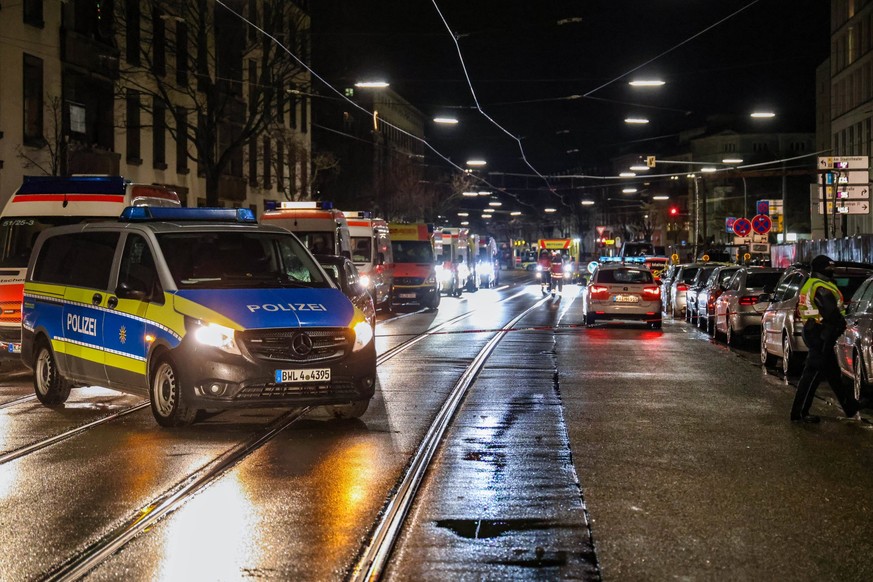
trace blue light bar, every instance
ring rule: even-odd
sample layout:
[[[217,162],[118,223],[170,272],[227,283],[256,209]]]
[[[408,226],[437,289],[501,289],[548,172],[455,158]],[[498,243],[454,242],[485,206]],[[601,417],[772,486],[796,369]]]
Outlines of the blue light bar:
[[[121,221],[135,222],[152,221],[193,221],[216,222],[257,223],[254,213],[249,208],[185,208],[138,206],[125,208],[120,217]]]
[[[56,194],[60,193],[73,194],[91,194],[124,195],[126,179],[119,176],[24,176],[22,184],[16,194]]]

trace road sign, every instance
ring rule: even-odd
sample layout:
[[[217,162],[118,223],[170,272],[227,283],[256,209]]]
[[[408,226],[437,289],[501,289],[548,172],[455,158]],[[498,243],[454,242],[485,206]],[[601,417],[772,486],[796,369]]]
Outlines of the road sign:
[[[753,233],[751,236],[751,242],[756,243],[764,243],[768,242],[768,235],[766,234],[761,234]]]
[[[767,243],[754,243],[750,246],[750,250],[752,253],[765,254],[769,254],[770,249],[770,245]]]
[[[748,236],[752,229],[752,224],[750,220],[746,218],[739,218],[734,221],[733,229],[734,233],[738,236],[743,237]]]
[[[766,215],[770,214],[770,209],[769,211],[770,206],[768,200],[758,200],[756,203],[756,210],[757,214],[762,215]]]
[[[772,215],[779,215],[783,213],[783,208],[782,199],[768,199],[764,201],[768,202],[769,209],[769,213],[772,217]],[[764,213],[758,212],[760,214]]]
[[[827,186],[823,189],[820,185],[818,189],[819,196],[818,201],[823,201],[825,196],[830,200],[842,200],[846,199],[861,200],[866,200],[870,198],[870,187],[866,185],[839,185],[837,186]]]
[[[752,230],[759,234],[765,234],[769,232],[772,227],[772,221],[768,215],[763,214],[759,214],[752,218]]]
[[[656,167],[656,157],[654,156],[647,156],[646,161],[646,163],[647,167],[652,168]]]
[[[733,233],[733,225],[736,219],[736,217],[726,217],[725,222],[725,232],[728,233]]]
[[[818,157],[818,170],[843,169],[865,169],[869,168],[869,156],[840,156],[838,157]]]
[[[841,214],[870,214],[870,202],[866,200],[841,200],[837,202],[836,213]],[[830,214],[834,213],[834,201],[828,201],[828,213]],[[818,213],[823,215],[823,202],[818,202]]]
[[[826,185],[832,185],[855,184],[864,185],[869,184],[869,171],[843,171],[841,172],[829,172],[825,174],[826,178]]]

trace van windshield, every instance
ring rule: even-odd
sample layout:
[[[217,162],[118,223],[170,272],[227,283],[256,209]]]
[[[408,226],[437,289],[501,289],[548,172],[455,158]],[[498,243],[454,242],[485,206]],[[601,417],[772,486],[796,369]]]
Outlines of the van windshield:
[[[327,287],[331,286],[309,253],[293,236],[262,232],[199,232],[156,234],[167,265],[178,289],[199,288],[238,288]]]
[[[0,268],[26,268],[29,260],[34,243],[39,233],[48,228],[56,226],[74,224],[88,220],[82,217],[59,216],[53,217],[34,217],[15,216],[0,218]]]
[[[395,263],[434,263],[433,251],[429,241],[392,241],[392,251]]]
[[[313,254],[322,254],[333,255],[337,254],[334,237],[334,233],[327,231],[293,231],[295,234]]]
[[[369,263],[372,261],[371,244],[371,237],[368,236],[364,237],[351,237],[352,247],[352,260],[356,263]]]

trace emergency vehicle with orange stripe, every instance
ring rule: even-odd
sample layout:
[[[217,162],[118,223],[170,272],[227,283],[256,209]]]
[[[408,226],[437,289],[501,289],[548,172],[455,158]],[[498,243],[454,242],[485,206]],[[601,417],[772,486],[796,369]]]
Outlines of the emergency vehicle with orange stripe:
[[[351,242],[351,258],[361,276],[360,281],[370,292],[377,307],[385,307],[390,297],[394,265],[391,243],[390,231],[385,220],[380,218],[374,218],[368,211],[343,211],[347,221]]]
[[[313,254],[345,256],[351,260],[351,244],[348,223],[343,212],[334,208],[331,201],[291,201],[281,203],[279,208],[264,212],[260,219],[261,223],[283,228],[294,233]]]
[[[440,286],[436,276],[434,257],[433,236],[433,225],[422,223],[403,224],[390,222],[389,227],[394,265],[393,279],[389,301],[389,309],[393,311],[396,307],[409,305],[436,310],[440,302]]]
[[[51,227],[101,220],[116,220],[125,208],[131,206],[181,206],[177,193],[163,186],[133,183],[119,176],[25,176],[22,184],[7,202],[0,217],[0,359],[18,359],[21,349],[21,303],[27,265],[37,236],[43,231]]]

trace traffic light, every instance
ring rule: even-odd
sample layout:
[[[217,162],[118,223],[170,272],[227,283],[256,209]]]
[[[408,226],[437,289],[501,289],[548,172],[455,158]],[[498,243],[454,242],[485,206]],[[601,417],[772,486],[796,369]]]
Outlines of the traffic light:
[[[676,206],[671,206],[669,209],[669,213],[671,217],[675,217],[678,216],[679,212],[679,208]]]

